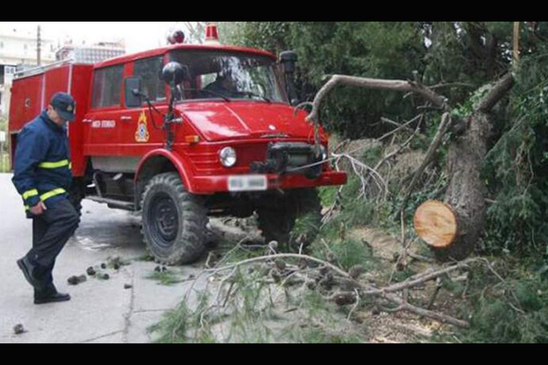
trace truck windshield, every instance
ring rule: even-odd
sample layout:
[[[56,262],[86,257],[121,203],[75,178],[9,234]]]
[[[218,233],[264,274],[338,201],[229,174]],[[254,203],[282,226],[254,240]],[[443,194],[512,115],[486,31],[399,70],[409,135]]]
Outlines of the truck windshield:
[[[185,81],[178,85],[179,93],[175,96],[179,100],[208,99],[216,99],[221,98],[226,100],[237,99],[259,100],[269,102],[287,102],[286,96],[281,85],[276,66],[275,61],[269,57],[242,53],[201,50],[179,50],[171,53],[171,61],[175,61],[189,68],[190,81]]]

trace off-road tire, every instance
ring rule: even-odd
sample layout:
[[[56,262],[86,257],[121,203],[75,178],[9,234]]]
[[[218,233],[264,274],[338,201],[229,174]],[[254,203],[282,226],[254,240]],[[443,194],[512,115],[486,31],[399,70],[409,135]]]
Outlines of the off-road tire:
[[[169,172],[154,176],[146,185],[141,199],[142,217],[142,236],[148,250],[158,263],[169,265],[189,264],[199,259],[206,249],[206,236],[207,210],[204,205],[202,198],[187,191],[177,172]]]
[[[315,239],[319,231],[321,224],[321,203],[316,188],[309,189],[295,189],[288,192],[284,197],[269,201],[270,204],[266,204],[257,209],[258,217],[258,228],[261,230],[267,244],[273,241],[277,241],[280,246],[291,251],[297,251],[310,245]]]

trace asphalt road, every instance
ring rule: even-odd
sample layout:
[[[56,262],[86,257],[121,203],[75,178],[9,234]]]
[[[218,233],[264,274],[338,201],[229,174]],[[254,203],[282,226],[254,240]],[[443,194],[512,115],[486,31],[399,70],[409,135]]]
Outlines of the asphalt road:
[[[15,261],[25,255],[32,245],[32,222],[25,217],[21,199],[11,182],[12,174],[0,174],[0,343],[143,343],[153,341],[155,334],[148,333],[147,328],[159,321],[164,312],[177,306],[191,284],[191,280],[168,286],[146,277],[153,273],[157,263],[142,260],[146,253],[140,234],[140,219],[129,212],[110,209],[104,205],[84,200],[80,226],[58,257],[56,267],[53,273],[56,286],[60,292],[68,292],[73,298],[67,302],[38,305],[33,304],[33,288],[26,282]],[[191,275],[198,276],[202,263],[190,266],[167,268],[183,280]],[[131,263],[116,270],[112,268],[100,269],[101,263],[107,263],[109,258],[118,257]],[[109,275],[109,280],[102,280],[85,274],[90,265]],[[77,285],[70,285],[66,280],[73,275],[86,275],[86,281]],[[14,327],[20,323],[26,332],[15,334]]]

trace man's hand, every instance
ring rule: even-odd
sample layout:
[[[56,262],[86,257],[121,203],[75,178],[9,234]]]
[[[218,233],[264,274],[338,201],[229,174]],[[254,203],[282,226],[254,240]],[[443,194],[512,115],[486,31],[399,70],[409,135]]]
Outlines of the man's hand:
[[[41,200],[39,203],[29,209],[32,214],[37,215],[41,215],[47,208],[43,202]]]

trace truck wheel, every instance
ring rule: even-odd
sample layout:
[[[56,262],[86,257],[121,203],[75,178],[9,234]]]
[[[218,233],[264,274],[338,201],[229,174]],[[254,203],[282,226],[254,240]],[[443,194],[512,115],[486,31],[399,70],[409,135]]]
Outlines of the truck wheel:
[[[321,203],[316,189],[296,189],[289,192],[283,199],[278,201],[278,205],[273,202],[258,209],[258,225],[267,243],[273,240],[293,251],[298,251],[302,248],[309,246],[315,239],[319,231],[321,224]]]
[[[142,232],[147,248],[158,262],[168,265],[187,264],[196,261],[205,250],[205,238],[207,219],[207,211],[201,198],[188,192],[183,185],[178,174],[174,171],[154,176],[145,187],[141,202],[142,212]]]

